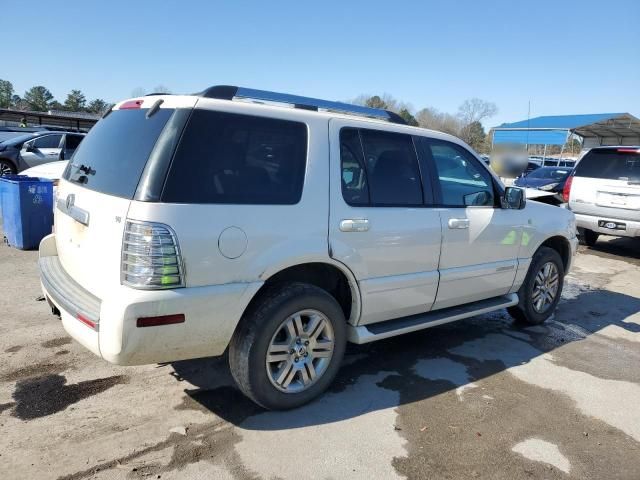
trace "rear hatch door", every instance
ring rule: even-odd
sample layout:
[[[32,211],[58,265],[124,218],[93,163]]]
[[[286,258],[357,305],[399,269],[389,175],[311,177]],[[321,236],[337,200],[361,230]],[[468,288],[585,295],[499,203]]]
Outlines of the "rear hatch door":
[[[55,212],[55,228],[58,253],[62,265],[71,277],[98,298],[104,298],[111,287],[120,283],[121,251],[124,226],[131,201],[134,197],[145,167],[158,140],[176,110],[172,105],[176,101],[165,101],[149,116],[150,109],[161,97],[149,97],[135,102],[129,101],[117,107],[96,124],[77,149],[63,175],[58,188]]]
[[[576,168],[571,189],[570,206],[573,212],[624,220],[640,221],[640,151],[637,147],[629,148],[604,148],[594,149],[585,155]]]

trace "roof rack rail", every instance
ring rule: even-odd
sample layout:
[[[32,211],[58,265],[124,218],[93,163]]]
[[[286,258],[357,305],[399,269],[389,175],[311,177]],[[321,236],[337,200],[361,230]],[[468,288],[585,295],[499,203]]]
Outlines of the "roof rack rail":
[[[249,99],[272,102],[290,104],[296,108],[315,111],[324,110],[348,114],[381,119],[394,123],[406,125],[405,121],[401,116],[394,112],[387,110],[368,107],[307,97],[241,87],[224,85],[218,85],[207,88],[205,91],[196,94],[203,97],[226,100],[241,99]]]

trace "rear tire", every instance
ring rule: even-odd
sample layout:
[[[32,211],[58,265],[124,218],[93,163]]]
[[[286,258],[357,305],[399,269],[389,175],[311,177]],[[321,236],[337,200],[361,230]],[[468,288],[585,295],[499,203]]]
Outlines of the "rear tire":
[[[238,386],[245,395],[264,408],[275,410],[285,410],[301,406],[319,396],[332,382],[338,370],[344,354],[347,334],[345,317],[339,304],[329,293],[310,284],[293,283],[272,287],[245,313],[230,343],[229,354],[230,370]]]
[[[540,325],[553,314],[561,296],[564,279],[564,265],[562,259],[556,250],[546,247],[541,247],[534,255],[528,272],[524,282],[518,292],[519,300],[518,305],[507,308],[508,312],[517,322],[529,325]]]
[[[7,160],[0,159],[0,177],[3,176],[17,173],[17,170],[13,163]]]
[[[591,247],[595,246],[599,236],[599,233],[593,231],[588,229],[581,229],[579,232],[579,244],[584,245]]]

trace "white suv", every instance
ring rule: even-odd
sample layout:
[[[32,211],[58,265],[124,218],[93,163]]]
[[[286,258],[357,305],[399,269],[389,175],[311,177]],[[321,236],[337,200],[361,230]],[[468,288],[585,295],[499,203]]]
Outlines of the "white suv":
[[[600,234],[630,237],[640,237],[640,146],[621,146],[617,147],[600,147],[589,150],[579,161],[572,175],[566,181],[563,194],[571,210],[575,213],[581,242],[589,246],[594,246]]]
[[[152,96],[119,103],[86,135],[59,184],[54,233],[41,241],[39,262],[44,293],[69,334],[95,354],[122,366],[222,355],[228,348],[231,372],[244,393],[265,408],[280,409],[296,407],[319,395],[333,380],[348,342],[365,343],[504,308],[520,321],[536,325],[549,317],[557,304],[577,243],[573,213],[531,201],[525,205],[522,189],[506,188],[462,141],[449,135],[404,125],[400,117],[387,111],[263,91],[218,85],[194,96]]]

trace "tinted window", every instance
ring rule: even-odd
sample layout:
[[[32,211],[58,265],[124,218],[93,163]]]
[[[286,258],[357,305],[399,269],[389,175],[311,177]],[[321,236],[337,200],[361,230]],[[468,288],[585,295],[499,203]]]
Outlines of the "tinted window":
[[[65,145],[65,149],[69,151],[71,151],[77,149],[77,148],[84,137],[79,135],[73,135],[69,134],[67,135],[66,136]]]
[[[548,167],[543,167],[533,171],[527,175],[530,178],[548,179],[557,180],[562,180],[571,173],[571,169],[567,169]]]
[[[428,142],[439,180],[442,196],[442,204],[449,206],[494,206],[494,201],[493,185],[490,176],[473,156],[461,147],[449,142],[430,139]]]
[[[306,162],[307,130],[306,125],[298,122],[204,110],[194,110],[180,141],[169,172],[163,194],[163,201],[185,203],[281,204],[296,204],[301,196]]]
[[[61,134],[55,134],[53,135],[46,135],[38,138],[33,141],[33,146],[38,149],[49,148],[58,148],[61,140],[62,136]]]
[[[366,171],[364,165],[363,153],[358,129],[344,128],[340,133],[341,170],[342,188],[343,197],[348,204],[355,205],[366,205],[370,203]]]
[[[97,123],[79,145],[69,166],[65,172],[64,178],[72,182],[80,184],[89,189],[126,198],[133,198],[142,172],[149,156],[164,126],[174,111],[173,109],[159,109],[151,118],[146,118],[147,109],[132,109],[130,110],[115,110]]]
[[[606,149],[600,150],[596,149],[591,151],[584,156],[577,165],[575,176],[608,179],[615,179],[631,181],[640,181],[640,153],[635,149],[620,149],[612,150]]]
[[[364,152],[364,160],[369,186],[370,201],[372,205],[404,206],[413,205],[423,205],[422,187],[417,159],[411,136],[402,134],[362,129],[360,133]]]

